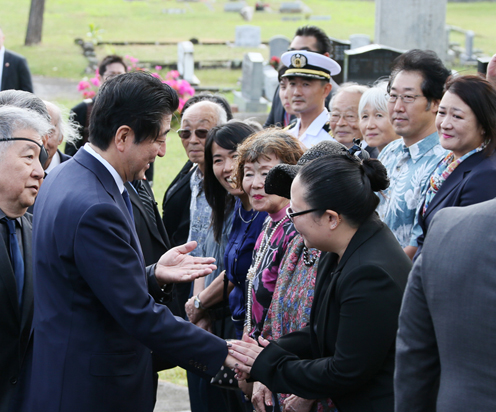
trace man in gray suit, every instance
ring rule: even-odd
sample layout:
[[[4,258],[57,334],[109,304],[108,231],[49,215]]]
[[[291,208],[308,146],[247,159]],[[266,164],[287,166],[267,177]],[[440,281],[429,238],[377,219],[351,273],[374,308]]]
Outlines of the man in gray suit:
[[[496,267],[496,199],[486,202],[466,207],[444,209],[435,216],[423,249],[410,274],[400,314],[397,344],[395,383],[396,412],[427,412],[496,411],[496,350],[496,277],[494,271]]]

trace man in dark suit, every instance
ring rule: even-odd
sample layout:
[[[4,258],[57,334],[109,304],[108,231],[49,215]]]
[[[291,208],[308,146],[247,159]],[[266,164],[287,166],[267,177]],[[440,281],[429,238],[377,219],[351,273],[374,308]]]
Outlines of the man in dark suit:
[[[26,210],[33,204],[44,175],[42,164],[46,159],[46,153],[42,147],[42,136],[48,132],[50,125],[46,119],[31,110],[10,106],[1,106],[0,111],[0,372],[0,412],[13,411],[15,407],[9,407],[18,396],[26,367],[26,359],[30,346],[33,309],[33,271],[31,255],[32,217]],[[40,158],[40,153],[44,153],[44,158]]]
[[[2,30],[0,27],[0,91],[11,89],[22,90],[33,93],[33,89],[30,71],[29,70],[26,59],[21,55],[5,49],[4,44],[4,35]]]
[[[101,88],[94,104],[90,129],[90,141],[69,161],[64,163],[49,175],[40,193],[35,209],[33,240],[33,256],[35,267],[35,297],[33,366],[29,392],[24,410],[60,411],[153,411],[155,397],[153,385],[152,351],[172,363],[205,376],[214,376],[224,363],[230,367],[234,365],[224,341],[172,315],[166,306],[155,303],[163,300],[163,287],[173,281],[193,279],[211,272],[214,268],[211,258],[195,258],[187,254],[196,246],[194,242],[170,250],[154,265],[146,267],[134,224],[132,208],[124,182],[143,179],[145,171],[157,155],[164,156],[166,139],[172,116],[178,105],[178,96],[169,86],[147,73],[137,72],[120,75],[107,81]]]
[[[395,393],[395,411],[430,412],[492,411],[496,410],[496,399],[494,391],[496,384],[495,352],[496,342],[496,288],[494,272],[496,265],[496,199],[465,207],[450,207],[439,211],[433,219],[421,253],[409,276],[400,314],[396,350]]]

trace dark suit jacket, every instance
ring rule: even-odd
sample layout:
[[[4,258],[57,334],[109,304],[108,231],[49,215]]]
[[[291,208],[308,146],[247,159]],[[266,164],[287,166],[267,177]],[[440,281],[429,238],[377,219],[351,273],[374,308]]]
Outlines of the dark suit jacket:
[[[115,181],[103,164],[85,150],[80,150],[71,161],[66,162],[52,172],[43,184],[36,203],[33,227],[33,256],[36,269],[34,291],[35,300],[33,365],[31,387],[25,410],[46,412],[71,410],[75,412],[100,411],[153,411],[154,397],[151,350],[177,365],[205,376],[213,376],[219,369],[228,353],[225,342],[217,337],[173,316],[166,306],[157,304],[148,291],[150,284],[156,281],[145,265],[135,226]]]
[[[125,186],[128,190],[133,210],[135,225],[137,233],[143,253],[146,266],[151,265],[157,262],[164,253],[170,249],[170,243],[154,198],[153,192],[148,182],[143,180],[144,187],[147,191],[150,198],[153,201],[156,224],[154,224],[147,212],[144,205],[136,191],[132,186],[130,182],[126,182]]]
[[[417,260],[410,274],[400,314],[397,345],[395,384],[396,412],[423,412],[495,411],[496,364],[496,285],[494,271],[496,264],[496,199],[465,207],[452,207],[441,210],[432,220],[422,253]]]
[[[9,404],[18,390],[20,377],[25,367],[25,360],[31,340],[31,329],[33,313],[33,274],[31,250],[32,238],[32,217],[29,213],[22,217],[22,241],[25,269],[25,278],[22,313],[19,307],[17,299],[17,290],[15,278],[9,256],[9,248],[0,235],[0,412],[8,411]]]
[[[375,215],[362,224],[352,239],[339,263],[337,254],[327,253],[322,255],[319,264],[314,298],[309,325],[301,330],[284,336],[263,350],[254,364],[251,373],[251,377],[262,382],[275,392],[290,393],[309,399],[331,398],[340,412],[393,412],[393,381],[395,342],[398,314],[411,263],[389,229]]]
[[[423,233],[418,239],[419,248],[416,255],[420,254],[431,220],[439,210],[452,206],[466,206],[486,201],[496,197],[496,153],[488,157],[482,152],[478,152],[465,159],[453,172],[446,180],[431,201],[424,216],[419,212],[418,220],[421,227],[422,227]]]
[[[5,49],[3,72],[1,82],[1,90],[6,90],[10,89],[21,90],[33,93],[33,88],[30,71],[29,70],[26,59],[22,56],[14,52]]]

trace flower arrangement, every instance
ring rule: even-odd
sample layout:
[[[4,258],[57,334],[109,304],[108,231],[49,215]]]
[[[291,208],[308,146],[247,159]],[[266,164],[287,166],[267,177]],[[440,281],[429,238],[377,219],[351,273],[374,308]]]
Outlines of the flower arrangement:
[[[279,70],[278,69],[280,62],[280,58],[276,56],[272,56],[269,62],[269,66],[270,64],[275,70]]]
[[[167,84],[176,91],[179,97],[179,103],[178,112],[180,113],[186,101],[195,94],[194,88],[185,80],[179,78],[180,76],[178,70],[172,70],[166,73],[164,80],[158,72],[162,71],[162,66],[154,66],[155,71],[147,70],[139,66],[139,60],[131,56],[127,55],[124,58],[128,71],[149,71],[151,75],[161,80],[162,82]],[[85,99],[92,98],[95,96],[101,84],[99,79],[98,68],[92,78],[85,77],[78,83],[78,91],[82,94]]]

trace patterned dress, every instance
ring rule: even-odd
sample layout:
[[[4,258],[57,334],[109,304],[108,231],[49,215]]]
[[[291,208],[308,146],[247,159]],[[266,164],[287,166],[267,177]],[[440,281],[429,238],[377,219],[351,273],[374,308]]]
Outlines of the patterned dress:
[[[259,249],[263,250],[266,246],[266,242],[270,237],[270,243],[256,270],[253,280],[253,287],[251,295],[252,301],[251,319],[252,329],[250,333],[254,338],[258,338],[261,333],[266,315],[271,303],[282,259],[290,242],[297,233],[292,222],[286,215],[286,210],[289,205],[274,214],[270,214],[264,223],[263,230],[257,240],[253,254],[252,265],[256,264]],[[274,229],[282,220],[282,222],[272,235]]]
[[[304,240],[298,233],[291,242],[283,258],[271,303],[264,325],[262,335],[265,339],[275,340],[282,336],[300,329],[309,323],[311,307],[313,302],[315,285],[320,251],[313,249],[308,250],[310,261],[316,260],[308,267],[303,260]],[[317,401],[312,407],[311,412],[333,412],[338,411],[330,398]],[[279,405],[281,405],[290,394],[277,394]]]

